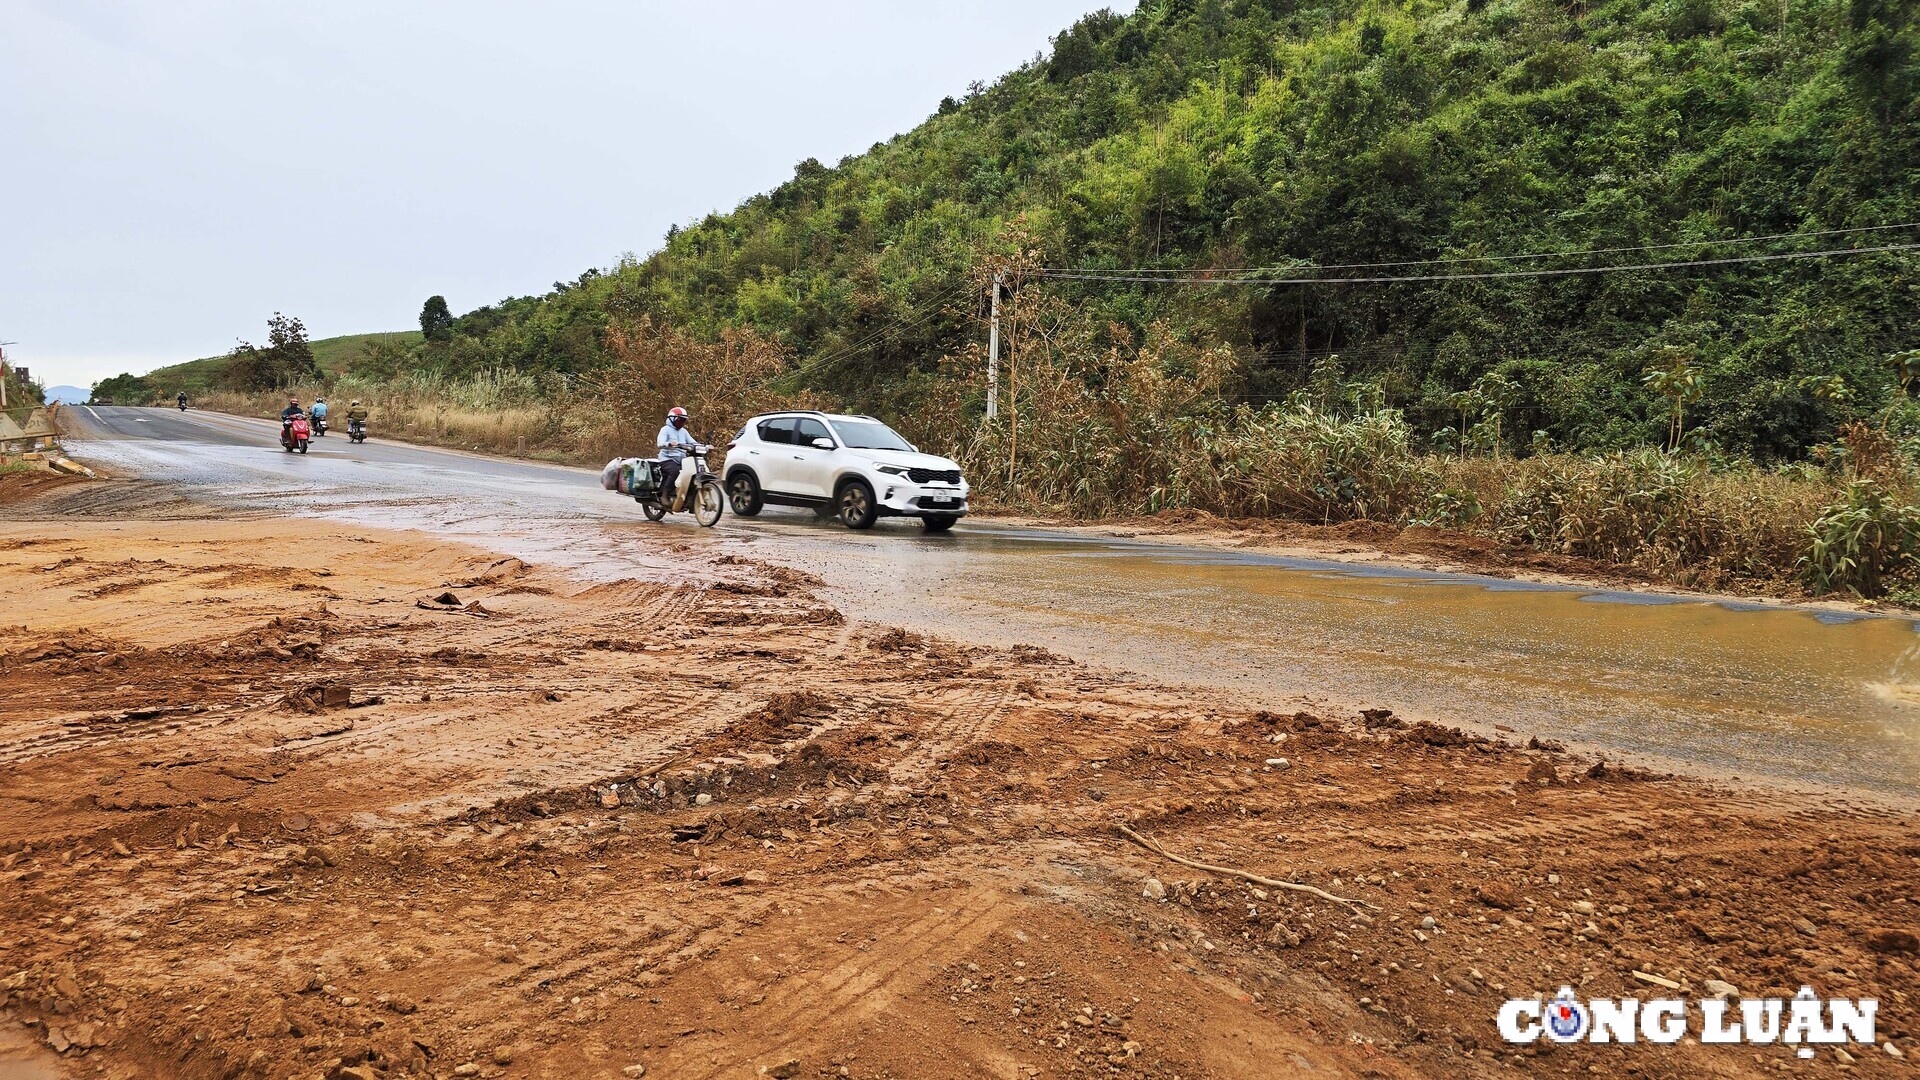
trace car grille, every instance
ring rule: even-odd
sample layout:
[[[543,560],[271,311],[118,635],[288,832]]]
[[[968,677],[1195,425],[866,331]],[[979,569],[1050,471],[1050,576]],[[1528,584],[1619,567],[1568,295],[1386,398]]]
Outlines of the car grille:
[[[962,478],[959,470],[938,470],[922,468],[910,468],[908,472],[909,479],[916,483],[923,484],[933,482],[943,482],[953,484],[958,484]]]

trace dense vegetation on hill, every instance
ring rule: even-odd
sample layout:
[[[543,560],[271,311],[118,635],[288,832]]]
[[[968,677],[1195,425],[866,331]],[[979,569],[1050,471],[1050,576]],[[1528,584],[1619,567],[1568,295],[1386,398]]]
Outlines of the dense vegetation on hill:
[[[1350,276],[1558,269],[1915,242],[1913,229],[1715,247],[1708,241],[1920,221],[1920,62],[1914,0],[1606,0],[1418,0],[1400,5],[1337,0],[1146,0],[1134,15],[1093,14],[1055,38],[1050,55],[941,107],[923,126],[830,167],[806,160],[788,184],[673,232],[655,254],[467,313],[409,362],[460,370],[590,371],[605,361],[608,323],[642,316],[709,337],[728,327],[751,329],[789,348],[803,385],[869,408],[912,404],[938,360],[977,340],[986,261],[1013,255],[1015,228],[1040,264],[1058,267],[1312,267],[1674,244],[1659,250],[1516,262],[1447,262],[1349,272]],[[1407,410],[1422,440],[1486,432],[1489,414],[1513,453],[1541,443],[1581,449],[1663,441],[1671,408],[1646,376],[1675,367],[1690,375],[1689,424],[1726,451],[1790,459],[1893,398],[1887,353],[1909,346],[1920,301],[1920,260],[1913,252],[1600,274],[1404,283],[1208,286],[1025,279],[1016,303],[1047,291],[1094,348],[1160,331],[1196,347],[1226,346],[1236,361],[1219,386],[1227,400],[1271,401],[1320,377]]]
[[[774,405],[837,405],[883,414],[920,444],[958,456],[985,502],[1103,516],[1178,507],[1326,523],[1359,518],[1462,530],[1703,586],[1799,579],[1809,590],[1920,596],[1920,340],[1920,34],[1911,0],[1146,0],[1129,16],[1098,12],[1059,34],[1046,56],[940,106],[921,126],[829,167],[809,158],[780,187],[670,232],[658,251],[456,317],[440,296],[423,307],[418,340],[370,342],[330,389],[374,400],[375,420],[409,437],[588,458],[644,450],[654,410],[685,403],[703,434],[721,438],[746,412]],[[1005,275],[1000,418],[984,422],[987,283]],[[240,370],[255,384],[291,354],[271,347]]]

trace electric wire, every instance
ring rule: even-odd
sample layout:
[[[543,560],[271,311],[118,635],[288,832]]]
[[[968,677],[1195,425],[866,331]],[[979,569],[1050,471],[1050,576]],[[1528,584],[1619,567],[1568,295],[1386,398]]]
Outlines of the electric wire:
[[[1195,277],[1171,278],[1140,275],[1129,272],[1038,271],[1034,275],[1056,280],[1078,280],[1132,283],[1205,285],[1254,285],[1379,284],[1574,276],[1621,272],[1651,271],[1907,251],[1920,249],[1920,242],[1860,248],[1845,248],[1710,259],[1538,270],[1495,271],[1443,274],[1327,278],[1311,277],[1275,278]]]
[[[1367,269],[1468,263],[1529,260],[1703,247],[1712,247],[1787,239],[1809,239],[1906,229],[1920,228],[1920,221],[1903,223],[1824,230],[1767,234],[1758,236],[1684,241],[1657,244],[1532,253],[1446,257],[1433,259],[1331,264],[1314,264],[1303,260],[1257,267],[1159,268],[1132,268],[1114,269],[1047,267],[1035,271],[1042,274],[1071,273],[1203,274],[1250,273],[1278,271]]]
[[[862,340],[848,344],[822,356],[815,357],[783,375],[788,378],[801,378],[863,351],[890,334],[919,326],[941,313],[945,304],[956,296],[969,289],[971,284],[964,282],[946,290],[927,302],[926,310],[916,319],[891,321]]]

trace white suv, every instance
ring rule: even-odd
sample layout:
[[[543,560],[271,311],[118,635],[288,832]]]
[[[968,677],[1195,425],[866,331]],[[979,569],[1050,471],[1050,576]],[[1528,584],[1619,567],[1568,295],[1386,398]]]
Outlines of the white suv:
[[[947,532],[968,510],[968,487],[956,462],[920,452],[892,429],[871,417],[798,411],[765,414],[751,418],[728,447],[724,476],[731,509],[739,516],[754,516],[767,504],[809,507],[822,517],[837,517],[850,528],[866,529],[880,516],[917,516],[928,532]]]

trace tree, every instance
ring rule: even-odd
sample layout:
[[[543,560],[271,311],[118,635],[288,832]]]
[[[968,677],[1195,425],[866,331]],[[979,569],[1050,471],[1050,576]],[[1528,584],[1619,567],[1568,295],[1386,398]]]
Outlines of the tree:
[[[268,321],[269,344],[264,350],[242,340],[228,355],[228,361],[222,373],[222,382],[232,389],[246,392],[275,389],[303,382],[319,382],[323,377],[312,352],[304,325],[299,319],[276,312]]]
[[[1693,353],[1691,349],[1668,345],[1660,351],[1667,357],[1667,366],[1650,371],[1643,379],[1643,384],[1656,393],[1668,398],[1671,403],[1668,452],[1676,451],[1679,447],[1683,429],[1683,412],[1685,403],[1698,400],[1705,391],[1704,377],[1691,363]]]
[[[154,392],[144,377],[127,373],[96,382],[92,386],[92,400],[96,403],[117,402],[143,403],[152,399]]]
[[[453,316],[444,297],[440,295],[433,295],[426,300],[419,317],[420,326],[426,340],[430,342],[444,342],[452,338]]]
[[[278,378],[287,383],[310,379],[316,381],[323,377],[312,352],[304,325],[297,317],[289,317],[277,312],[269,320],[269,353]]]

